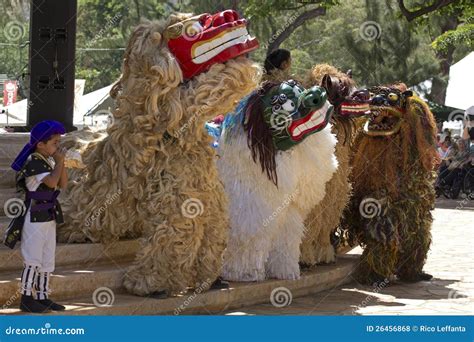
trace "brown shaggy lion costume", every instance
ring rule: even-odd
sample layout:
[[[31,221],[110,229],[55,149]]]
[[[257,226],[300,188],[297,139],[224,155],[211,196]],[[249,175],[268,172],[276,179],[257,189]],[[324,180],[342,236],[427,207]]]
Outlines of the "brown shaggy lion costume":
[[[95,242],[111,242],[121,238],[142,238],[143,245],[133,265],[125,275],[124,285],[130,292],[140,295],[162,292],[175,294],[191,287],[208,288],[221,273],[222,257],[228,238],[227,200],[216,170],[214,149],[210,147],[211,140],[204,128],[205,122],[218,114],[229,112],[237,101],[254,89],[259,82],[261,72],[258,66],[245,57],[229,57],[237,52],[241,55],[255,48],[256,42],[250,47],[244,20],[233,11],[225,11],[212,16],[207,14],[196,17],[186,14],[171,15],[165,22],[150,22],[139,25],[133,32],[125,52],[121,78],[114,86],[111,93],[118,103],[113,115],[113,123],[107,130],[107,135],[87,145],[80,132],[71,135],[69,145],[82,146],[85,167],[81,177],[71,184],[63,199],[67,225],[59,230],[61,241],[82,242],[87,238]],[[202,51],[212,39],[227,39],[227,35],[243,34],[234,41],[227,40],[226,45],[212,44],[211,51]],[[191,57],[187,60],[177,58],[183,45],[201,42],[198,48],[189,49]],[[184,36],[175,53],[171,50],[171,39]],[[193,64],[193,70],[185,68],[184,63]],[[95,137],[88,132],[89,139]],[[222,50],[230,45],[229,50]]]
[[[331,234],[339,225],[342,215],[351,195],[351,186],[349,179],[351,170],[349,159],[352,142],[358,132],[355,128],[354,113],[345,116],[341,115],[341,106],[355,88],[355,82],[346,74],[327,64],[319,64],[312,69],[309,79],[306,81],[307,85],[321,85],[327,89],[330,102],[335,106],[335,113],[333,117],[333,133],[337,135],[336,156],[338,163],[338,168],[331,179],[326,185],[326,193],[324,198],[310,213],[305,221],[306,233],[301,245],[300,263],[305,266],[313,266],[319,263],[327,263],[334,262],[336,253],[331,241]],[[367,102],[364,106],[367,110]]]
[[[436,149],[436,123],[428,105],[401,84],[391,86],[383,86],[371,88],[371,116],[364,127],[364,133],[357,138],[354,144],[353,168],[352,179],[354,195],[345,217],[344,227],[348,232],[353,243],[360,243],[364,250],[356,275],[359,281],[370,284],[382,281],[396,274],[400,280],[407,281],[429,280],[431,276],[422,272],[431,241],[430,231],[432,220],[431,211],[434,206],[435,197],[434,188],[434,167],[438,162],[438,155]]]

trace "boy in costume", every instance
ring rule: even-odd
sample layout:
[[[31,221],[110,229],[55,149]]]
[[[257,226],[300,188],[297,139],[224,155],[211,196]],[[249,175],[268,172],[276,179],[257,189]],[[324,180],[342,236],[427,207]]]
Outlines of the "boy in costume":
[[[11,166],[17,172],[16,179],[17,190],[25,194],[24,210],[12,220],[7,231],[5,243],[8,247],[13,248],[16,242],[21,239],[21,252],[24,262],[24,267],[21,278],[21,296],[20,310],[25,312],[40,313],[65,310],[64,306],[55,303],[48,298],[50,273],[54,270],[55,262],[56,234],[56,223],[63,223],[63,218],[61,208],[57,199],[59,192],[58,187],[65,189],[67,182],[67,173],[64,165],[65,151],[59,147],[60,135],[65,133],[65,129],[61,123],[54,121],[42,121],[33,127],[31,131],[30,142],[26,144]],[[35,290],[37,298],[32,297]]]

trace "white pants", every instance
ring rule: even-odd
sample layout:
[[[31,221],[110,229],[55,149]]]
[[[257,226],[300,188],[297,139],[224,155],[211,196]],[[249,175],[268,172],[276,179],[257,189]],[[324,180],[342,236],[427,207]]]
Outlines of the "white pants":
[[[25,264],[37,267],[39,272],[50,272],[54,271],[55,265],[56,235],[56,221],[40,222],[30,222],[30,209],[28,208],[21,236],[21,253]]]

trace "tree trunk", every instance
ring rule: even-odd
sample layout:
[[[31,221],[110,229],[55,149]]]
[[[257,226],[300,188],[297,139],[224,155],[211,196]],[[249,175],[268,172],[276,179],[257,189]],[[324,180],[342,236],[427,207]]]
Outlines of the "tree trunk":
[[[453,56],[455,49],[455,45],[450,45],[445,52],[436,52],[436,56],[440,63],[440,75],[433,78],[431,91],[429,97],[430,100],[434,102],[439,104],[444,105],[446,97],[446,92],[449,79],[449,75],[450,67],[453,62]],[[459,21],[457,16],[453,16],[447,20],[445,24],[441,26],[441,34],[449,30],[453,30],[459,25]]]
[[[429,96],[431,101],[439,104],[444,105],[446,97],[446,92],[449,79],[449,73],[450,67],[453,61],[453,55],[455,48],[454,46],[450,46],[447,50],[447,52],[442,54],[440,53],[436,53],[437,58],[440,62],[440,75],[433,78],[431,91]]]

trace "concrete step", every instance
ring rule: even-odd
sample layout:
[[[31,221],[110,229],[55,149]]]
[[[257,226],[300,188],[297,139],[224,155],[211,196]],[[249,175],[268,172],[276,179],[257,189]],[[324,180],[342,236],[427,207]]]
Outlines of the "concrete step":
[[[122,240],[109,245],[97,244],[58,244],[56,250],[56,267],[69,266],[73,265],[81,267],[98,263],[133,260],[140,247],[138,240]],[[22,242],[19,242],[14,250],[10,249],[2,244],[0,247],[0,275],[5,272],[9,273],[15,271],[20,272],[23,267],[20,247]]]
[[[304,272],[299,280],[272,280],[256,283],[231,283],[229,289],[221,290],[216,290],[200,293],[196,290],[182,296],[164,299],[158,299],[146,297],[139,297],[122,293],[117,293],[112,289],[108,293],[108,306],[100,306],[101,302],[96,302],[99,306],[95,305],[91,294],[79,296],[71,300],[64,301],[68,310],[64,312],[55,312],[54,315],[151,315],[206,314],[221,314],[225,311],[241,308],[246,306],[271,302],[272,291],[278,288],[285,288],[287,295],[293,298],[304,296],[322,291],[329,290],[352,281],[351,273],[355,268],[359,259],[360,255],[345,255],[339,257],[336,264],[328,266],[321,266],[311,271]],[[14,307],[4,307],[0,314],[12,314],[19,315],[24,314]]]
[[[11,220],[11,219],[5,216],[0,216],[0,238],[2,238],[3,240],[4,235],[9,224]]]
[[[131,261],[125,262],[115,262],[111,264],[95,264],[92,266],[85,265],[81,266],[80,265],[65,267],[58,267],[51,277],[50,288],[55,299],[62,300],[79,296],[91,298],[95,290],[102,287],[106,287],[115,293],[123,293],[125,292],[122,286],[122,279],[127,267],[131,266]],[[19,292],[21,272],[17,271],[8,273],[0,272],[0,303],[3,303],[3,308],[7,307],[16,306],[21,297]]]
[[[28,133],[0,133],[0,146],[6,146],[10,145],[15,146],[19,146],[23,147],[29,140],[30,138],[30,134]]]
[[[7,154],[1,152],[1,149],[0,152],[0,167],[5,168],[10,167],[10,166],[18,154],[19,153],[10,153],[9,155],[5,155]]]
[[[4,133],[0,135],[0,165],[5,167],[10,165],[26,143],[29,141],[29,133]]]
[[[14,188],[15,186],[15,179],[16,171],[15,171],[9,166],[0,166],[0,190],[6,188]]]
[[[17,212],[14,210],[21,209],[22,201],[12,199],[17,198],[23,200],[24,197],[25,196],[17,192],[15,188],[11,187],[12,188],[0,188],[0,216],[8,216],[7,212],[13,215]]]

